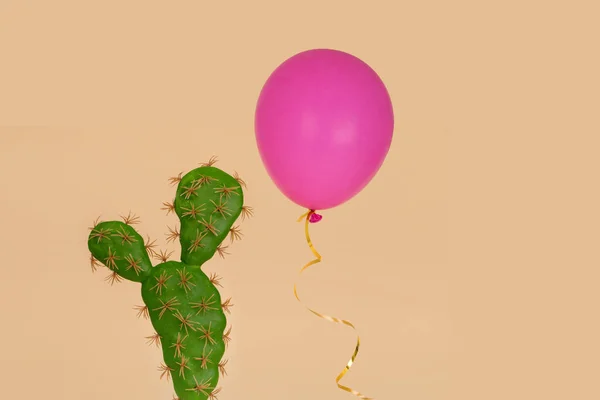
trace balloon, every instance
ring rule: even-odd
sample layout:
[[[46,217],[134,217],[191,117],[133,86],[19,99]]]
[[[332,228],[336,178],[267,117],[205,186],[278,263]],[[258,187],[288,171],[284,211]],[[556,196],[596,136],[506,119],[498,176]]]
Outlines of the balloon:
[[[374,70],[358,58],[342,51],[326,49],[314,49],[299,53],[286,60],[273,71],[262,88],[257,102],[255,114],[255,135],[261,159],[270,177],[281,192],[294,203],[311,210],[323,210],[335,207],[350,200],[370,182],[379,170],[390,148],[393,135],[394,119],[392,103],[385,85]]]

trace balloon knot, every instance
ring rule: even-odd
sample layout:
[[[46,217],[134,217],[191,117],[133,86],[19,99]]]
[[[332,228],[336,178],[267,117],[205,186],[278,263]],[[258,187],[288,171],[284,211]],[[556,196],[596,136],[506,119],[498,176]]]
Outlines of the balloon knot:
[[[322,215],[318,214],[313,210],[311,210],[309,218],[309,222],[312,223],[316,223],[322,220]]]

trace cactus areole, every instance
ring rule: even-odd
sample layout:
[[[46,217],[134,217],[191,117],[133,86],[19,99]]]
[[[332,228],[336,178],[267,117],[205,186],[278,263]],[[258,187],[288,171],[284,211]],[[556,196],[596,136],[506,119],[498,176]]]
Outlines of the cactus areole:
[[[156,333],[146,339],[162,348],[164,362],[159,368],[162,377],[171,378],[177,397],[181,400],[198,400],[215,399],[220,389],[217,385],[221,376],[225,374],[225,362],[223,358],[230,334],[225,313],[229,312],[230,300],[223,300],[218,289],[220,278],[214,274],[209,276],[202,270],[202,265],[218,252],[222,257],[225,252],[224,240],[229,237],[232,242],[241,238],[241,233],[235,223],[238,218],[252,215],[252,209],[244,205],[243,182],[236,174],[232,176],[213,166],[214,160],[184,175],[171,179],[171,183],[178,185],[174,202],[165,203],[167,212],[174,212],[180,220],[180,229],[171,229],[167,239],[174,241],[178,239],[181,245],[181,261],[169,260],[166,252],[155,252],[153,242],[147,241],[131,226],[139,221],[130,215],[121,221],[96,222],[90,232],[88,241],[93,271],[101,263],[111,271],[107,279],[111,283],[127,280],[141,283],[141,293],[144,305],[137,307],[139,315],[150,319]],[[162,261],[154,267],[151,262],[151,257]]]

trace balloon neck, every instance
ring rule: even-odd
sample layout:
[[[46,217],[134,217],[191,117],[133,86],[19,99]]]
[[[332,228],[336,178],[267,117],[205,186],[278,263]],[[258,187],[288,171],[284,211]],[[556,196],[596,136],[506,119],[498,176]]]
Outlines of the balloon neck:
[[[310,210],[309,217],[309,222],[312,223],[316,223],[322,220],[322,215],[316,213],[315,210]]]

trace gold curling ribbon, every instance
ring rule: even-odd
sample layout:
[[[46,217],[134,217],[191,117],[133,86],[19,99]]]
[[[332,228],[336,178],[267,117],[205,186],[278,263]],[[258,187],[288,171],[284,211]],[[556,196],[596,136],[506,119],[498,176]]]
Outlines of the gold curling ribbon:
[[[375,400],[372,398],[368,397],[353,389],[339,383],[350,369],[354,362],[358,354],[360,346],[360,337],[357,332],[357,343],[353,355],[344,368],[335,379],[337,385],[340,389],[350,393],[359,398],[366,400]],[[299,273],[300,274],[309,267],[322,261],[322,258],[312,243],[309,232],[310,216],[316,212],[314,210],[310,210],[298,218],[297,222],[305,221],[305,235],[307,243],[311,251],[316,258],[303,266]],[[357,331],[355,326],[349,321],[322,314],[304,305],[297,294],[297,282],[294,285],[294,294],[297,300],[303,305],[312,313],[320,318],[333,322],[342,324],[348,326]]]

